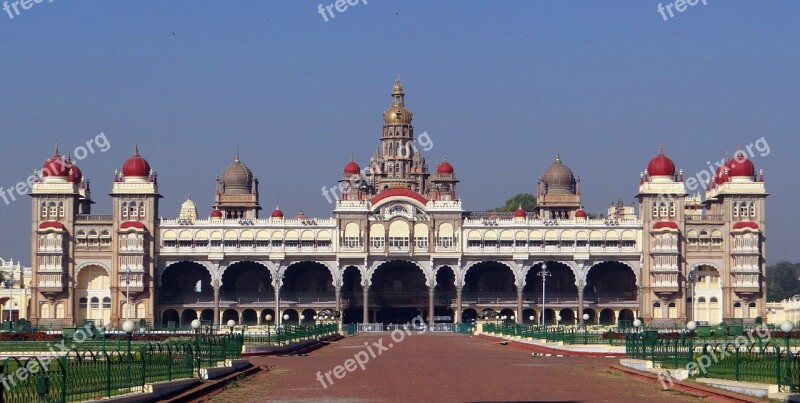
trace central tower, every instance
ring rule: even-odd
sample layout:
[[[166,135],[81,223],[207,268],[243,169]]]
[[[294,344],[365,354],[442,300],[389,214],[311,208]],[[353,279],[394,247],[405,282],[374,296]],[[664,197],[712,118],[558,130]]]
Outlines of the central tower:
[[[415,145],[415,140],[412,122],[412,112],[405,107],[404,91],[398,75],[394,84],[391,95],[392,103],[384,112],[384,122],[381,140],[381,145],[372,158],[367,176],[376,194],[388,188],[408,188],[423,195],[426,191],[426,181],[428,177],[427,166],[424,158]]]

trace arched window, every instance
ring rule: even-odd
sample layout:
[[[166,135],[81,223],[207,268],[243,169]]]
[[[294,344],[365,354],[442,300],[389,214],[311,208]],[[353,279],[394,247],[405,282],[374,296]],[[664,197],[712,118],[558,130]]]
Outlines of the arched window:
[[[87,307],[87,298],[83,297],[79,299],[79,308],[82,309],[86,309]]]
[[[663,201],[660,205],[660,216],[663,217],[667,217],[668,215],[667,204],[664,202]]]
[[[54,202],[50,202],[49,205],[49,216],[52,220],[53,219],[57,218],[57,210],[56,203]]]
[[[91,303],[90,307],[93,309],[98,309],[100,306],[100,302],[98,298],[96,297],[92,297],[90,303]]]
[[[658,204],[657,202],[653,202],[652,207],[652,215],[654,218],[658,217]]]
[[[717,303],[718,301],[719,300],[715,297],[711,297],[709,302],[712,303]]]
[[[732,207],[733,218],[734,217],[738,217],[739,215],[739,203],[737,202],[733,202]]]
[[[110,309],[111,307],[111,301],[110,297],[104,297],[102,303],[103,310],[104,309]]]
[[[699,297],[697,302],[700,303],[705,303],[706,301],[705,297]]]
[[[743,202],[740,205],[740,216],[742,217],[746,217],[748,214],[748,210],[747,203]]]
[[[751,218],[755,218],[756,216],[756,206],[755,202],[751,202],[750,205],[750,216]]]
[[[46,202],[42,202],[40,208],[40,214],[42,219],[45,219],[47,216],[48,209],[47,208],[47,204]]]
[[[145,216],[145,202],[140,202],[139,205],[139,218],[144,218]]]
[[[64,217],[65,215],[64,203],[63,201],[58,203],[58,217]]]
[[[121,215],[123,218],[127,218],[128,216],[128,203],[126,202],[122,202],[121,205]]]

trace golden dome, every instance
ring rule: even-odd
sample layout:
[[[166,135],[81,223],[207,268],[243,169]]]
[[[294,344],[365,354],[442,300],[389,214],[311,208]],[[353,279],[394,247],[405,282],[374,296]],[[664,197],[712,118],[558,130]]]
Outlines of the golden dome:
[[[384,121],[385,125],[410,125],[412,120],[413,113],[404,106],[404,91],[398,75],[393,86],[391,95],[392,97],[392,104],[384,113]]]

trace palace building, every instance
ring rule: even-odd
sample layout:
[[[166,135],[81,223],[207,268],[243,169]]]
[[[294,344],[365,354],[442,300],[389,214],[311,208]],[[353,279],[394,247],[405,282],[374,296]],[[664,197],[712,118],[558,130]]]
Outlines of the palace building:
[[[613,324],[641,317],[647,324],[677,323],[694,320],[716,323],[734,317],[750,322],[765,314],[765,191],[763,177],[748,159],[734,158],[720,167],[702,195],[688,195],[682,173],[660,147],[638,179],[637,206],[612,203],[604,217],[589,216],[582,208],[580,181],[557,153],[536,184],[536,211],[507,213],[465,211],[457,194],[459,180],[451,163],[443,159],[432,171],[416,146],[411,111],[406,108],[404,90],[398,78],[386,110],[378,149],[363,169],[354,158],[346,163],[339,179],[341,191],[330,218],[288,217],[278,208],[262,215],[258,179],[237,155],[216,180],[213,207],[199,209],[191,199],[182,203],[178,218],[159,219],[158,175],[137,149],[113,176],[111,214],[93,214],[89,182],[74,163],[56,151],[37,172],[32,190],[32,267],[29,319],[38,324],[74,324],[90,319],[115,326],[127,318],[186,325],[195,319],[216,323],[232,320],[247,325],[274,324],[288,314],[288,322],[311,321],[323,309],[339,311],[343,322],[404,323],[419,314],[430,322],[460,322],[475,319],[488,308],[519,321],[573,324],[583,320],[595,324]]]

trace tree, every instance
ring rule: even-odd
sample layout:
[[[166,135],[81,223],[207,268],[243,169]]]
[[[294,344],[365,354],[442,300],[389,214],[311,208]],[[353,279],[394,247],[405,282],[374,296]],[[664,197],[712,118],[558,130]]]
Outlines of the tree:
[[[536,196],[532,194],[521,193],[512,197],[505,202],[504,206],[497,208],[493,209],[493,211],[502,212],[514,212],[521,206],[523,210],[527,212],[533,212],[536,206]]]
[[[767,297],[769,301],[780,301],[791,297],[800,294],[800,264],[785,261],[767,266],[765,275],[766,279]]]

